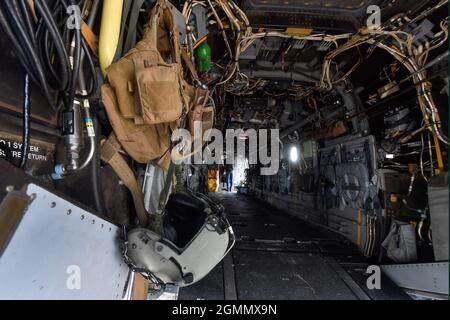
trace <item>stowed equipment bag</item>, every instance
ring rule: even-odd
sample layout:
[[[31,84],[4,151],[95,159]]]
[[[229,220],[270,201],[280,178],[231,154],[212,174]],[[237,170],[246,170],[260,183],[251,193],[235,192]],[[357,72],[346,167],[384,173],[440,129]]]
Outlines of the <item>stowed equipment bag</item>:
[[[140,163],[146,163],[153,161],[166,170],[170,162],[170,133],[179,126],[182,113],[188,113],[194,89],[183,80],[180,50],[179,35],[172,13],[163,0],[158,0],[152,11],[150,20],[144,32],[142,40],[122,58],[107,69],[107,79],[109,83],[102,87],[102,98],[110,121],[118,141],[125,151],[136,161]]]

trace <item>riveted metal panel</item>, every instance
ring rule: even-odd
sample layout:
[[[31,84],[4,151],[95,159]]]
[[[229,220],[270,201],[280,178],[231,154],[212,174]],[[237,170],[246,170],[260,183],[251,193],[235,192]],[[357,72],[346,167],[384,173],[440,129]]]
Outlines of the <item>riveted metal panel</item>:
[[[121,299],[127,296],[127,280],[130,274],[128,266],[122,262],[119,244],[120,228],[84,210],[48,191],[34,184],[27,185],[26,193],[34,198],[24,213],[21,221],[0,259],[0,299]]]

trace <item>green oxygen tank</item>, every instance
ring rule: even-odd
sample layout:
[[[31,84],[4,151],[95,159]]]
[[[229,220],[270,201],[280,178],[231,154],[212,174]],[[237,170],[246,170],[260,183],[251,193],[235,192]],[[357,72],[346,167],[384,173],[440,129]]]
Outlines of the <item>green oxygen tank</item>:
[[[208,72],[211,68],[211,49],[206,40],[205,40],[196,48],[194,53],[198,68],[200,72]]]

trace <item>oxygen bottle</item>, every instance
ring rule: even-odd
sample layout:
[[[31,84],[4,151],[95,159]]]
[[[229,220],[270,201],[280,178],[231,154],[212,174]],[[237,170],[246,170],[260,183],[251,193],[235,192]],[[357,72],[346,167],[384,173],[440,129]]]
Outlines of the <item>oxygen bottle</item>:
[[[199,71],[204,73],[209,71],[211,67],[211,49],[206,40],[205,40],[196,48],[194,53],[198,68]]]

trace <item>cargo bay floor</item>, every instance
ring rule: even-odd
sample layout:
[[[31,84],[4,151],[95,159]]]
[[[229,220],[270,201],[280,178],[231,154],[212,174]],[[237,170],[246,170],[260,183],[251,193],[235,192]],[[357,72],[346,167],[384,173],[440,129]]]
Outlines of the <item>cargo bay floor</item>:
[[[381,282],[382,290],[367,290],[365,271],[370,264],[353,245],[347,244],[333,232],[313,226],[295,217],[286,214],[264,202],[247,195],[220,192],[210,195],[214,200],[220,202],[225,206],[227,215],[233,227],[237,240],[233,249],[215,269],[203,279],[190,287],[180,288],[178,299],[183,300],[213,299],[222,300],[275,300],[279,299],[294,300],[391,300],[410,299],[407,295],[387,278],[382,277]]]

